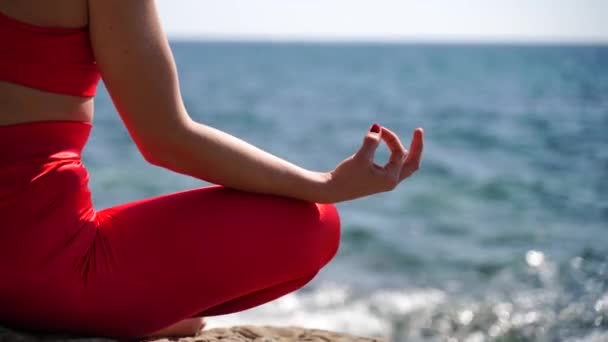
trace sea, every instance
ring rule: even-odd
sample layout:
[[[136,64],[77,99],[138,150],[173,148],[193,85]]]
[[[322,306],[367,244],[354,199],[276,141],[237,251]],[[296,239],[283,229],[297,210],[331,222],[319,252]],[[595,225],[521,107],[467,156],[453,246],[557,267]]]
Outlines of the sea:
[[[515,44],[329,43],[171,41],[186,109],[195,120],[227,132],[310,170],[328,171],[357,150],[370,125],[376,122],[397,132],[406,146],[416,126],[425,129],[425,146],[421,169],[391,192],[337,204],[342,220],[341,244],[337,255],[306,287],[267,304],[240,313],[206,318],[210,328],[244,324],[310,327],[378,337],[391,341],[481,342],[486,341],[608,341],[608,46]],[[90,172],[94,203],[98,209],[142,198],[208,185],[200,180],[170,172],[146,163],[129,137],[103,85],[96,101],[95,127],[83,158]],[[387,161],[388,149],[382,145],[375,158],[380,165]],[[141,82],[155,82],[154,74]]]

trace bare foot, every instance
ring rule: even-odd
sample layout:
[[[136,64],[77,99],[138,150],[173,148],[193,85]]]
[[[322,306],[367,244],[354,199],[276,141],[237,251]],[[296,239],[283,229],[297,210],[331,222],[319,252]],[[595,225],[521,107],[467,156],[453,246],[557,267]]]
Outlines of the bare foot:
[[[179,337],[194,336],[201,330],[205,327],[206,323],[202,317],[191,318],[185,319],[149,335],[147,337],[151,338],[168,337]]]

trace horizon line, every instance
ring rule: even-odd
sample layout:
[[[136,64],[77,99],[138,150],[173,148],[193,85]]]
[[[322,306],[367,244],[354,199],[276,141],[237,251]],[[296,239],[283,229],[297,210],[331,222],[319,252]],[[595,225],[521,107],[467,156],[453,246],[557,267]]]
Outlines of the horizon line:
[[[241,35],[219,34],[212,35],[200,34],[170,34],[166,34],[170,41],[195,42],[219,42],[242,43],[287,43],[334,44],[385,44],[456,45],[550,45],[555,46],[559,45],[570,46],[608,46],[608,38],[590,38],[554,37],[413,37],[374,37],[370,36],[348,37],[335,36],[331,37],[326,36],[282,35]]]

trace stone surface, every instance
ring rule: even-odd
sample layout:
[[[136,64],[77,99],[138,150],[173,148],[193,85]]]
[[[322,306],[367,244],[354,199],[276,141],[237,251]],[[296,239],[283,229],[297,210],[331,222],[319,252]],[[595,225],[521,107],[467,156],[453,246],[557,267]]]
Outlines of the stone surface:
[[[251,326],[237,326],[229,328],[218,328],[205,330],[196,336],[192,337],[169,339],[165,338],[163,339],[147,340],[157,342],[167,342],[171,341],[182,342],[214,342],[218,341],[225,342],[239,342],[243,341],[268,342],[304,341],[309,342],[378,342],[382,339],[358,337],[346,334],[320,330],[297,328],[299,327],[273,327]],[[24,333],[0,327],[0,342],[36,342],[40,341],[49,342],[109,342],[114,340],[99,338],[72,338],[64,336],[46,336]]]

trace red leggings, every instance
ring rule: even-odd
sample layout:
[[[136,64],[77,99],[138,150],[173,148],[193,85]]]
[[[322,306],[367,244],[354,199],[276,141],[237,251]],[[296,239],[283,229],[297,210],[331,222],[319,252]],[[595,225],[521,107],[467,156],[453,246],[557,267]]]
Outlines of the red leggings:
[[[88,175],[79,157],[89,135],[90,124],[74,122],[43,122],[0,127],[0,324],[29,329],[126,338],[144,336],[188,317],[221,315],[248,309],[280,297],[305,285],[337,252],[340,235],[339,217],[334,206],[309,203],[286,198],[242,192],[221,187],[201,188],[126,204],[95,212],[88,187]]]

